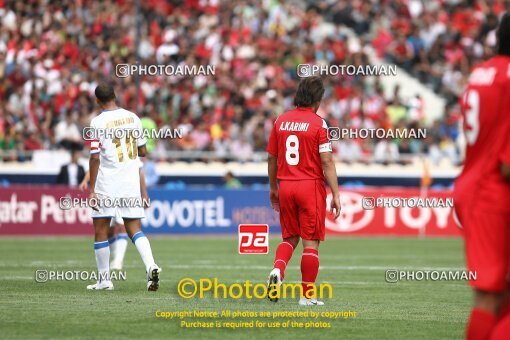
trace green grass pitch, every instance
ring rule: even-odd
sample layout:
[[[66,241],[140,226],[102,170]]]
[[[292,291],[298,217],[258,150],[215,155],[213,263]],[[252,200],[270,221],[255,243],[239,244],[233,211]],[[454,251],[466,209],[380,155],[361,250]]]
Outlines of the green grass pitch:
[[[331,329],[181,329],[179,320],[155,318],[155,310],[168,311],[201,310],[213,311],[230,310],[260,311],[307,310],[290,299],[273,304],[266,300],[230,299],[214,299],[209,295],[203,299],[182,299],[177,293],[177,282],[183,278],[217,278],[223,283],[243,282],[248,279],[253,283],[264,282],[271,267],[278,236],[272,234],[269,255],[238,255],[236,237],[150,237],[157,263],[163,268],[160,290],[155,293],[145,291],[145,275],[141,261],[133,245],[129,245],[125,261],[127,280],[115,282],[115,291],[86,291],[87,281],[54,281],[36,284],[34,277],[35,270],[95,270],[95,262],[91,237],[62,238],[0,238],[0,331],[2,339],[65,338],[105,338],[226,339],[255,339],[259,338],[292,339],[316,338],[325,339],[458,339],[463,337],[465,321],[471,305],[471,292],[466,282],[441,281],[422,281],[391,283],[385,283],[385,270],[394,268],[416,270],[424,269],[459,270],[463,268],[462,239],[364,238],[330,238],[320,246],[321,269],[317,282],[330,282],[334,288],[334,296],[321,307],[309,307],[322,311],[357,311],[357,318],[331,320]],[[300,280],[299,251],[290,262],[286,274],[286,281],[293,282]]]

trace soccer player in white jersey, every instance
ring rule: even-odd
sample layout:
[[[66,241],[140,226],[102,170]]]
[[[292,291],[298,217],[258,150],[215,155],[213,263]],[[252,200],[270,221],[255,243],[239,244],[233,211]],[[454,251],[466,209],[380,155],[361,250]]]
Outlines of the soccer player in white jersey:
[[[114,217],[111,221],[108,237],[110,252],[110,270],[112,271],[116,270],[119,271],[123,269],[123,263],[128,244],[128,240],[129,238],[124,225],[124,222],[121,217]],[[148,203],[144,208],[149,208],[149,199],[143,171],[143,163],[140,162],[140,187],[142,198]],[[88,170],[79,186],[80,191],[85,191],[89,189],[90,172]]]
[[[102,84],[95,88],[96,101],[103,111],[91,121],[90,134],[94,139],[91,143],[91,152],[89,164],[90,178],[90,201],[95,200],[101,202],[110,202],[114,199],[125,198],[139,199],[141,204],[139,164],[139,156],[144,157],[146,153],[145,140],[142,133],[141,121],[135,113],[128,111],[117,106],[115,102],[116,97],[112,85]],[[159,276],[162,269],[155,263],[152,253],[150,243],[141,230],[141,220],[144,216],[144,209],[143,204],[129,207],[114,207],[110,205],[101,204],[93,208],[92,215],[95,231],[95,241],[94,245],[96,261],[100,280],[95,284],[86,287],[92,290],[113,290],[113,285],[110,279],[110,268],[109,264],[110,252],[108,238],[111,218],[123,218],[128,235],[136,247],[145,265],[148,280],[147,287],[148,291],[156,291],[159,287]]]

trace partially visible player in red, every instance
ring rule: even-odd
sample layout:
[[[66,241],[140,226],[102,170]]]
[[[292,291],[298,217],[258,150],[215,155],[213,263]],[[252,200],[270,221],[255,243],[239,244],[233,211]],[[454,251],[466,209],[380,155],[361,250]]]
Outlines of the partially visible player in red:
[[[331,213],[337,218],[340,213],[339,191],[336,170],[332,157],[331,143],[328,139],[326,122],[316,114],[324,93],[324,87],[320,77],[308,77],[301,81],[294,99],[295,109],[287,112],[278,117],[271,132],[267,149],[268,155],[268,170],[270,186],[270,199],[273,209],[280,212],[280,220],[283,241],[277,248],[274,263],[274,268],[269,275],[268,290],[270,300],[274,302],[279,301],[275,294],[270,293],[280,285],[284,277],[285,269],[300,239],[302,239],[303,249],[301,264],[303,295],[299,301],[299,305],[324,305],[313,295],[313,289],[319,268],[318,250],[320,241],[325,240],[326,192],[324,182],[325,178],[332,191]]]
[[[463,171],[455,182],[454,193],[455,210],[464,232],[467,269],[476,273],[476,280],[469,282],[475,291],[474,307],[471,312],[466,331],[466,339],[510,339],[510,305],[504,294],[508,287],[510,260],[510,14],[503,15],[497,34],[498,40],[497,55],[474,68],[470,76],[467,88],[463,95],[461,103],[464,119],[464,128],[467,145],[466,156]]]

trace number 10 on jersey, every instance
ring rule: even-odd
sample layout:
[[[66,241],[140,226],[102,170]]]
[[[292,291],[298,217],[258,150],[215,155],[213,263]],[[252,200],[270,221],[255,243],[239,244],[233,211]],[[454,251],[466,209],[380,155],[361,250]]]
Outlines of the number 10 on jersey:
[[[125,139],[125,143],[127,151],[128,156],[131,160],[135,160],[138,155],[137,140],[134,138],[132,133],[127,133]],[[122,163],[124,160],[124,151],[122,147],[121,138],[115,138],[112,140],[116,147],[119,162]]]

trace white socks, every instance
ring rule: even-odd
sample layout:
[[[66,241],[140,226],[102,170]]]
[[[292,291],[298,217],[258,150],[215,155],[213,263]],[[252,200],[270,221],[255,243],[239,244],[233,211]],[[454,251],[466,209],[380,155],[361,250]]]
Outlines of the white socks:
[[[98,282],[105,281],[110,281],[109,264],[110,253],[109,242],[107,241],[100,242],[95,242],[94,245],[95,252],[96,262],[98,269]]]
[[[135,245],[144,263],[147,272],[149,271],[150,267],[154,265],[155,263],[152,253],[151,247],[149,241],[145,236],[141,230],[132,236],[132,241]]]
[[[112,258],[112,263],[118,264],[122,264],[124,259],[128,244],[128,235],[125,233],[120,233],[115,237],[111,239],[110,240],[110,250]]]

